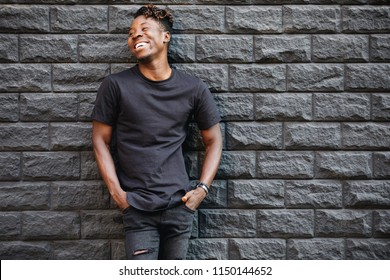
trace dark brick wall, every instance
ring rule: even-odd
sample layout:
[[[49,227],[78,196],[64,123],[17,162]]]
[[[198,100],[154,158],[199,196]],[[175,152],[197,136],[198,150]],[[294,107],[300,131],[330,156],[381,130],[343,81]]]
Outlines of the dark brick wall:
[[[196,75],[205,80],[211,88],[223,118],[224,149],[222,161],[212,192],[197,212],[189,255],[191,259],[390,259],[390,8],[388,0],[247,0],[225,1],[203,0],[166,0],[154,2],[166,4],[174,11],[176,32],[171,47],[170,59],[176,68]],[[126,47],[127,31],[132,15],[144,1],[62,0],[0,0],[0,259],[120,259],[124,257],[121,224],[115,222],[120,213],[116,210],[98,173],[91,149],[91,124],[90,115],[97,89],[104,76],[135,64]],[[203,155],[199,138],[193,125],[186,155],[190,177],[197,180]]]

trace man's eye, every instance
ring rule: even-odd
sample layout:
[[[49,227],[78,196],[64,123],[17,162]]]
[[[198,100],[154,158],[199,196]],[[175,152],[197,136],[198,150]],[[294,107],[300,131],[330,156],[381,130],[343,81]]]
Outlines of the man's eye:
[[[130,38],[131,37],[133,36],[133,33],[130,33],[128,34]]]
[[[148,29],[149,28],[146,27],[142,28],[142,31],[147,31]]]

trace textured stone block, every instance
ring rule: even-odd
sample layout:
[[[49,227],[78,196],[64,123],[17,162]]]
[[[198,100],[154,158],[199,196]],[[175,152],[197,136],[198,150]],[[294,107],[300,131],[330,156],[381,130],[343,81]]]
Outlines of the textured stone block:
[[[285,66],[281,65],[258,65],[255,64],[251,65],[230,65],[230,74],[229,89],[233,91],[286,91],[286,70]]]
[[[334,64],[297,64],[293,65],[287,65],[287,77],[288,81],[287,88],[290,91],[301,91],[305,92],[310,91],[342,91],[344,88],[344,68],[342,65]]]
[[[197,152],[193,152],[185,151],[183,155],[184,157],[186,168],[188,174],[190,179],[198,179],[200,175],[199,172],[200,172],[198,166],[199,159],[198,158],[198,154]]]
[[[225,11],[224,7],[218,6],[172,6],[173,14],[174,18],[175,18],[173,26],[174,30],[180,31],[202,33],[220,33],[224,31],[224,17]]]
[[[323,239],[318,238],[318,239],[301,240],[295,239],[291,239],[287,241],[287,258],[297,260],[337,260],[344,259],[344,240],[340,239]]]
[[[19,57],[18,50],[18,36],[16,35],[0,34],[0,43],[1,41],[0,48],[0,63],[7,63],[18,62]]]
[[[18,180],[20,177],[20,171],[21,157],[20,153],[2,152],[0,154],[0,180]]]
[[[29,182],[0,182],[0,201],[2,202],[0,206],[0,210],[5,211],[35,210],[44,210],[50,208],[50,188],[48,183],[41,182],[37,183]]]
[[[390,7],[386,6],[348,6],[342,8],[342,24],[344,32],[363,33],[375,33],[390,32]]]
[[[284,6],[284,31],[288,33],[335,33],[340,31],[340,26],[341,12],[339,7],[335,6],[328,6],[320,5],[322,6],[312,5],[296,5],[292,6]]]
[[[256,167],[255,164],[256,160],[256,156],[255,152],[250,151],[246,152],[240,151],[224,151],[222,154],[221,162],[217,173],[217,177],[222,179],[233,178],[237,179],[240,178],[255,178],[255,171]]]
[[[340,181],[326,180],[317,180],[305,181],[286,181],[285,198],[286,207],[291,208],[342,208],[343,204],[342,184]]]
[[[390,259],[390,239],[376,239],[378,240],[372,239],[346,239],[346,259],[359,260],[386,260]]]
[[[188,248],[187,259],[190,260],[224,260],[228,259],[229,252],[228,243],[228,239],[193,239],[195,240],[190,240],[189,249]]]
[[[47,242],[41,242],[33,241],[35,242],[13,241],[6,241],[4,242],[0,242],[0,258],[3,260],[36,260],[51,259],[51,245]]]
[[[270,33],[282,33],[282,8],[277,6],[271,7],[252,6],[250,7],[237,6],[237,7],[232,6],[228,6],[226,9],[226,21],[227,27],[230,32],[236,32],[243,33],[241,32]],[[260,20],[253,20],[255,19],[262,19]]]
[[[24,123],[18,123],[16,124],[0,124],[0,138],[2,141],[0,145],[0,149],[4,151],[9,150],[17,151],[18,150],[43,150],[48,149],[49,140],[48,138],[49,128],[47,124],[33,123],[28,124]]]
[[[316,152],[316,178],[340,178],[357,179],[372,178],[372,162],[371,153],[367,152]]]
[[[273,94],[268,93],[264,94],[255,94],[255,120],[290,120],[288,121],[296,120],[311,120],[312,116],[312,98],[311,94],[292,94],[288,93],[278,94]]]
[[[280,208],[284,207],[284,181],[246,180],[230,180],[228,187],[228,200],[230,208]]]
[[[373,154],[374,172],[374,177],[377,178],[381,179],[390,178],[390,152],[377,152]]]
[[[280,210],[258,210],[257,215],[257,229],[258,237],[274,237],[283,238],[302,237],[300,238],[309,237],[313,237],[314,233],[314,210],[286,210],[282,209]]]
[[[125,248],[124,239],[119,239],[117,240],[112,240],[111,243],[111,260],[126,260]]]
[[[55,94],[47,93],[42,94],[39,93],[35,94],[20,94],[20,117],[22,121],[73,121],[77,120],[77,108],[78,98],[76,94]]]
[[[54,91],[96,91],[100,85],[104,78],[109,72],[109,66],[106,64],[58,64],[53,66],[53,87]]]
[[[78,41],[76,35],[21,35],[20,40],[20,62],[55,62],[59,63],[66,62],[77,62],[78,56],[77,49]]]
[[[28,212],[23,212],[22,217],[22,238],[26,240],[31,239],[35,240],[64,239],[78,239],[80,236],[80,218],[79,213],[75,212],[64,212],[42,211],[30,211]]]
[[[50,137],[51,147],[52,150],[77,150],[81,149],[83,150],[88,149],[88,150],[92,149],[92,140],[91,142],[92,134],[92,128],[91,123],[56,123],[51,125]]]
[[[346,90],[363,91],[390,91],[390,64],[351,64],[346,66],[346,83],[345,88]]]
[[[227,181],[221,180],[215,180],[213,182],[209,193],[198,208],[203,209],[222,208],[226,208],[228,203],[227,202]],[[195,186],[197,182],[193,182]]]
[[[388,94],[373,94],[372,97],[372,119],[376,121],[386,120],[390,120],[390,95]]]
[[[252,36],[246,35],[204,35],[196,37],[196,57],[197,61],[204,62],[219,62],[223,63],[230,62],[251,62],[253,58],[253,40]]]
[[[109,32],[112,33],[119,33],[128,34],[130,25],[133,18],[136,12],[139,8],[140,7],[135,6],[121,5],[115,6],[117,5],[111,5],[108,7],[109,19],[108,21],[109,25]],[[127,1],[126,4],[128,3]]]
[[[276,260],[285,259],[286,245],[286,241],[279,239],[264,239],[254,238],[252,239],[230,239],[229,245],[230,259],[237,260]]]
[[[381,237],[383,238],[390,237],[390,211],[388,210],[382,210],[380,211],[376,210],[378,211],[373,211],[373,224],[374,230],[373,228],[373,233],[375,237]]]
[[[0,225],[1,223],[0,232],[0,240],[15,239],[16,239],[20,238],[21,230],[20,216],[20,212],[4,212],[0,213]]]
[[[309,62],[311,58],[311,41],[310,36],[284,36],[266,35],[261,36],[255,36],[254,40],[255,48],[255,60],[259,62],[265,62],[276,63],[280,62],[284,63],[293,62]]]
[[[119,238],[123,238],[123,225],[115,222],[113,218],[121,214],[117,210],[95,211],[81,211],[81,237],[84,239],[102,239]]]
[[[255,237],[256,233],[256,212],[251,210],[214,210],[198,210],[199,220],[199,237],[219,238],[226,237]]]
[[[24,152],[23,155],[23,179],[42,180],[66,180],[79,179],[80,173],[80,158],[79,153],[73,152]]]
[[[371,35],[370,48],[371,61],[380,62],[385,62],[390,60],[390,36],[388,35]]]
[[[14,5],[3,5],[0,8],[0,29],[3,32],[40,33],[49,32],[49,10],[48,6],[41,6],[37,5],[33,6],[22,5],[18,6]]]
[[[362,93],[344,93],[340,94],[322,93],[316,93],[313,98],[314,110],[314,119],[321,121],[345,121],[352,120],[350,121],[369,120],[370,118],[370,95]]]
[[[195,61],[195,36],[193,35],[177,34],[173,34],[171,39],[169,47],[168,54],[169,61],[173,62],[174,63],[190,63]]]
[[[337,149],[341,147],[341,129],[340,124],[336,123],[287,123],[285,127],[284,141],[286,149]]]
[[[345,207],[352,208],[390,208],[390,181],[346,181],[344,189],[344,199]]]
[[[372,123],[344,123],[342,131],[343,131],[343,147],[345,148],[370,150],[374,149],[390,149],[390,124]]]
[[[268,151],[266,152],[259,152],[257,159],[257,176],[260,178],[312,178],[314,174],[313,172],[314,158],[313,153],[309,152],[297,152],[275,151]]]
[[[93,93],[80,93],[78,96],[79,107],[78,110],[78,119],[81,121],[89,121],[93,120],[91,118],[92,112],[96,98],[96,93],[92,92]]]
[[[317,62],[367,62],[369,59],[369,37],[364,35],[317,35],[313,37],[313,60]]]
[[[46,92],[51,90],[51,69],[50,65],[40,64],[2,64],[0,67],[0,92],[18,92],[22,91],[37,92],[41,91]]]
[[[19,120],[19,98],[18,94],[14,93],[16,94],[1,94],[0,97],[0,105],[1,103],[0,110],[0,121],[9,122],[15,122]]]
[[[110,240],[78,240],[76,241],[54,241],[52,244],[52,259],[57,260],[105,260],[110,259]]]
[[[243,123],[235,122],[231,122],[227,124],[226,133],[226,138],[227,148],[230,150],[247,150],[270,149],[282,149],[282,123],[277,123],[241,122]]]
[[[356,210],[317,210],[315,215],[316,231],[316,236],[321,237],[370,237],[372,229],[372,215],[370,211]]]
[[[227,121],[250,120],[252,120],[254,115],[253,110],[253,94],[247,93],[219,93],[214,96],[217,107],[223,121]]]
[[[85,151],[80,153],[81,159],[80,158],[81,163],[80,164],[81,171],[81,179],[84,180],[92,180],[101,179],[101,178],[97,165],[95,158],[94,153],[89,151]]]
[[[58,33],[104,33],[108,31],[107,16],[108,11],[107,7],[101,6],[84,6],[81,5],[77,6],[57,6],[51,7],[50,11],[50,15],[51,31]]]

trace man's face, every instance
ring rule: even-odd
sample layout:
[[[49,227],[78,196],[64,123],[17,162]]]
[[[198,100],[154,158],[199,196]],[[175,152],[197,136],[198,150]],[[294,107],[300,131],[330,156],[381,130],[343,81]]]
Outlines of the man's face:
[[[130,27],[129,33],[128,44],[129,49],[132,54],[140,61],[144,61],[149,62],[158,57],[167,55],[167,49],[168,43],[170,39],[170,33],[164,30],[160,23],[152,18],[147,18],[144,16],[139,16],[134,19]]]

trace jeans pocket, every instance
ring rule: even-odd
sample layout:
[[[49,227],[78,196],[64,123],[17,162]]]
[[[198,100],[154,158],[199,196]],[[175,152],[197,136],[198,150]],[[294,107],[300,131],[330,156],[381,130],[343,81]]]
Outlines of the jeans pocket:
[[[195,214],[196,210],[193,210],[188,207],[184,204],[182,204],[182,208],[186,211],[192,214]]]
[[[129,210],[133,207],[129,206],[123,210],[122,209],[122,213],[123,215],[127,213],[128,211],[129,213]]]

